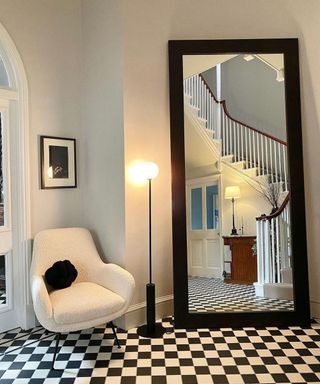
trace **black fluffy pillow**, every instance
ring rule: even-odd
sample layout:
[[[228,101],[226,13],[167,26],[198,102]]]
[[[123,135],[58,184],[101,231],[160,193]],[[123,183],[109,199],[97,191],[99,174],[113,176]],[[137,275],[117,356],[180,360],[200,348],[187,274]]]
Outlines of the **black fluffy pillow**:
[[[45,273],[45,278],[47,283],[51,286],[56,289],[61,289],[69,287],[76,278],[78,274],[77,270],[72,263],[68,259],[63,261],[58,261],[53,264]]]

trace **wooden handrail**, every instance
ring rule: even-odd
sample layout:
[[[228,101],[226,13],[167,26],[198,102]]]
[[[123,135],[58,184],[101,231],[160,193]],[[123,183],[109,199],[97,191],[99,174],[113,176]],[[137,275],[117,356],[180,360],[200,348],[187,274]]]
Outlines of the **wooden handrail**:
[[[275,137],[270,134],[261,131],[242,122],[232,117],[229,112],[226,105],[226,100],[218,100],[213,93],[208,84],[201,74],[199,74],[199,76],[204,83],[208,90],[210,94],[214,99],[216,103],[218,103],[222,105],[224,111],[228,118],[236,123],[240,124],[245,127],[262,135],[282,144],[287,146],[287,143],[284,141]]]
[[[269,220],[273,219],[279,216],[284,210],[290,199],[290,194],[288,193],[286,197],[283,201],[280,207],[275,213],[268,215],[263,215],[259,217],[256,218],[256,221]]]

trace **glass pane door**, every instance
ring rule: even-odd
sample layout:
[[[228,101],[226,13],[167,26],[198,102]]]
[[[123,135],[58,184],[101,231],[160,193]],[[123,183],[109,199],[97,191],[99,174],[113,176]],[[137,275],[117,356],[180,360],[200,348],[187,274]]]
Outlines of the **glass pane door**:
[[[219,223],[219,207],[218,200],[219,202],[218,195],[218,185],[211,185],[206,187],[206,200],[207,222],[207,229],[211,229],[214,230],[218,229]]]
[[[203,226],[202,221],[203,223],[202,210],[202,189],[201,187],[199,188],[195,188],[191,189],[191,224],[192,230],[202,230]]]

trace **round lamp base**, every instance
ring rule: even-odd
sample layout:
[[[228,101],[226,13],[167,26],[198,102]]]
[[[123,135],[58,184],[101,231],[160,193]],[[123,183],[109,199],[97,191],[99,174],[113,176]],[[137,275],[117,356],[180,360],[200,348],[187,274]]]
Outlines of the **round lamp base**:
[[[156,323],[154,332],[150,333],[149,334],[148,328],[146,324],[141,326],[137,328],[137,334],[142,337],[149,338],[162,338],[163,336],[167,331],[161,324],[157,323]]]

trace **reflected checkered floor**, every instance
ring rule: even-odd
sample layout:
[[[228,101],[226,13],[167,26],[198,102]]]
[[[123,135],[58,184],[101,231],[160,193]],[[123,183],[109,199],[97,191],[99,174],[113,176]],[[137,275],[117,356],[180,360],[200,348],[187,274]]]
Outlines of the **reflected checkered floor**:
[[[0,384],[23,383],[34,384],[38,383],[117,384],[204,384],[217,383],[221,384],[276,383],[320,383],[320,325],[315,324],[309,328],[292,327],[281,329],[275,327],[265,328],[222,329],[216,330],[201,329],[187,331],[183,329],[164,335],[163,339],[146,339],[137,337],[135,328],[127,332],[118,331],[121,349],[113,345],[112,329],[102,327],[64,335],[63,342],[56,364],[58,370],[50,371],[50,363],[54,349],[53,335],[44,333],[43,329],[39,327],[27,333],[16,330],[0,335]],[[170,319],[164,319],[163,325],[171,329]],[[14,337],[23,337],[13,342]]]
[[[285,300],[270,299],[261,297],[255,297],[254,285],[226,284],[222,280],[215,278],[191,277],[188,279],[189,299],[189,312],[245,312],[260,311],[290,311],[294,310],[294,305],[293,301]]]
[[[4,289],[0,289],[0,305],[2,304],[6,304],[6,293]]]

